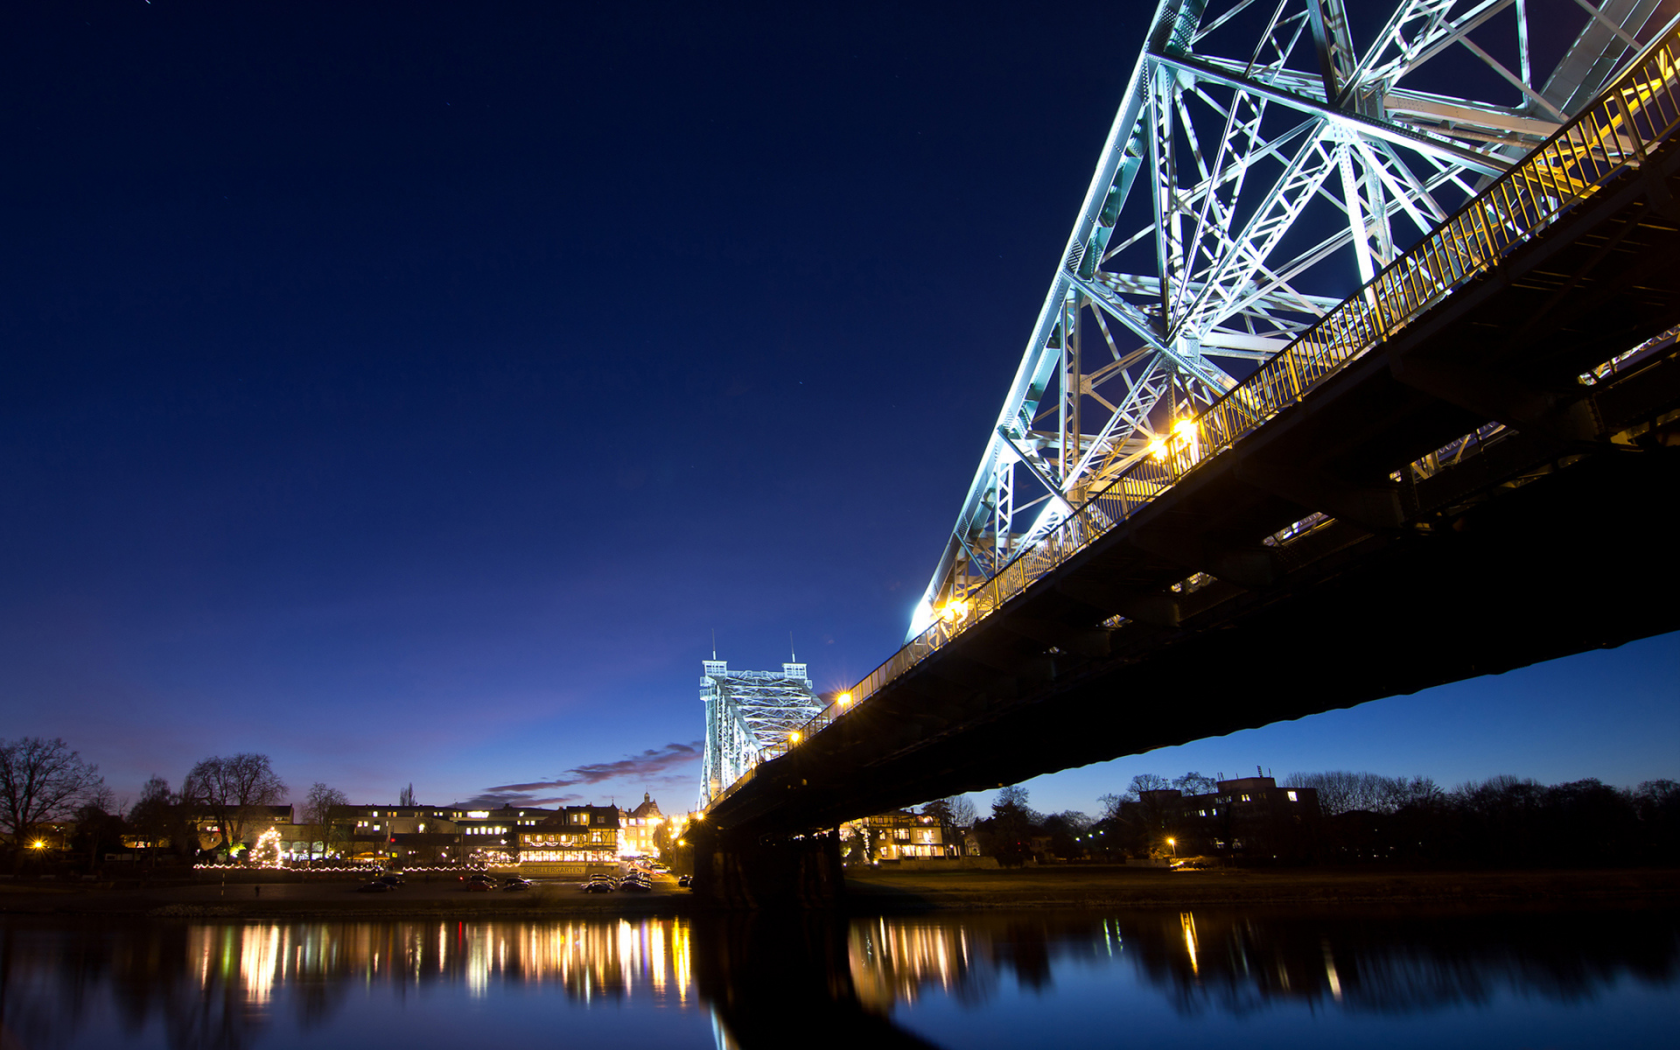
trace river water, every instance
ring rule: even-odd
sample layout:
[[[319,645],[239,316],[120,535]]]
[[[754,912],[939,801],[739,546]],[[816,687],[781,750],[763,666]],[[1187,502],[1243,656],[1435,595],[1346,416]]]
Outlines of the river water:
[[[1680,913],[1630,910],[1443,914],[1199,909],[1188,911],[942,913],[911,918],[839,919],[819,915],[523,922],[223,923],[174,920],[142,924],[14,922],[0,926],[0,1048],[512,1047],[950,1047],[1118,1046],[1331,1047],[1672,1047],[1680,1044]]]

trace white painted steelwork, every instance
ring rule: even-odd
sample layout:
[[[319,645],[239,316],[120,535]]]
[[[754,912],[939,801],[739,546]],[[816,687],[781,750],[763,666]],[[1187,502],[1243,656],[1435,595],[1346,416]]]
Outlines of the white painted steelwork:
[[[823,709],[804,663],[783,663],[781,672],[769,671],[729,670],[726,661],[704,660],[699,694],[705,705],[706,735],[698,809],[703,810],[764,758],[785,749],[789,734],[796,731]]]
[[[1311,327],[1586,106],[1667,15],[1654,0],[1405,0],[1368,21],[1369,42],[1361,42],[1342,0],[1224,0],[1162,0],[1036,323],[948,542],[909,627],[912,640],[943,619],[958,618],[1013,558],[1053,539],[1075,510],[1151,452],[1183,441],[1174,432]],[[1578,27],[1549,76],[1537,76],[1529,30],[1541,20],[1551,34],[1566,20]],[[1472,97],[1492,91],[1507,96],[1502,104]],[[1373,4],[1354,9],[1363,27]]]

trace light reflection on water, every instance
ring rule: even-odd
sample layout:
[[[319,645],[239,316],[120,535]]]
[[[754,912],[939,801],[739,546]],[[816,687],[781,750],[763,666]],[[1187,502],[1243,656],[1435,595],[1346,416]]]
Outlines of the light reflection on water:
[[[264,1007],[277,986],[361,977],[365,983],[459,984],[471,998],[483,998],[495,982],[560,986],[587,1005],[598,998],[628,994],[639,986],[659,1000],[670,994],[681,1007],[692,994],[686,921],[667,919],[632,922],[479,923],[418,923],[187,925],[184,953],[193,962],[199,988],[207,991],[220,985],[242,992],[245,1006]]]
[[[818,914],[544,922],[180,923],[122,926],[20,924],[0,926],[0,1050],[95,1046],[192,1048],[339,1044],[378,1034],[411,1047],[458,1045],[463,1038],[539,1038],[589,1029],[588,1046],[780,1046],[796,1030],[803,1045],[1020,1045],[1017,1028],[1047,1039],[1150,1017],[1163,1037],[1208,1037],[1217,1025],[1236,1025],[1257,1044],[1336,1045],[1361,1018],[1406,1018],[1415,1033],[1441,1041],[1541,1003],[1563,1019],[1546,1033],[1552,1045],[1570,1045],[1570,1022],[1629,1047],[1647,1038],[1641,1011],[1680,1009],[1680,915],[1629,911],[1447,916],[1259,913],[1199,909],[1193,912],[943,914],[909,919],[844,919]]]

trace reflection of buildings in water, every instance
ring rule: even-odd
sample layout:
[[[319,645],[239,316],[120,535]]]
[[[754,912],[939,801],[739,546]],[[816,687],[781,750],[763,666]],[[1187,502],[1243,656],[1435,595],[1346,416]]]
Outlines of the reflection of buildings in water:
[[[1563,1002],[1590,1000],[1626,981],[1669,987],[1680,977],[1680,914],[1666,909],[1561,913],[1300,915],[1198,909],[1099,913],[1027,913],[856,920],[840,928],[810,921],[796,930],[734,931],[720,920],[696,933],[687,920],[500,923],[415,922],[95,927],[41,930],[0,927],[0,1018],[9,1036],[28,1046],[64,1045],[86,1021],[87,1004],[109,998],[117,1025],[132,1038],[155,1024],[176,1047],[237,1047],[252,1044],[281,1008],[293,1013],[305,1030],[319,1030],[363,988],[378,984],[400,999],[421,986],[450,986],[481,995],[494,984],[545,983],[580,1005],[635,997],[653,1004],[699,1008],[701,991],[738,1026],[767,1011],[773,1023],[758,1026],[779,1038],[780,1009],[877,1038],[889,1033],[891,1011],[930,992],[973,1003],[1011,977],[1026,987],[1044,987],[1058,967],[1100,968],[1158,991],[1182,1012],[1250,1014],[1291,1003],[1384,1015],[1438,1010],[1512,995]],[[841,1009],[823,1012],[830,996]]]
[[[1625,978],[1671,984],[1680,972],[1680,915],[1642,913],[1638,923],[1602,913],[1405,916],[1296,916],[1199,909],[1193,912],[1144,911],[1109,917],[1047,916],[1042,919],[972,915],[901,922],[877,919],[853,921],[847,938],[852,984],[864,1006],[882,1013],[935,985],[958,1000],[981,999],[1000,975],[1011,972],[1024,987],[1046,987],[1055,965],[1126,958],[1144,983],[1158,988],[1183,1013],[1251,1014],[1287,1002],[1326,1004],[1357,1012],[1404,1013],[1486,1002],[1500,989],[1564,1001],[1590,999]]]
[[[684,921],[667,919],[636,922],[472,923],[465,922],[196,926],[188,928],[188,949],[201,988],[221,983],[239,989],[248,1005],[265,1006],[281,986],[357,979],[388,984],[463,983],[472,995],[485,995],[492,982],[557,984],[582,1002],[641,994],[685,1004],[693,993],[689,966],[688,927]]]
[[[861,1006],[884,1014],[897,1002],[915,1002],[922,984],[935,984],[948,993],[968,982],[970,966],[968,938],[963,927],[878,920],[853,922],[848,932],[847,947],[852,984]]]
[[[131,1038],[157,1023],[169,1046],[238,1048],[253,1043],[283,1004],[305,1031],[327,1024],[355,988],[382,985],[399,997],[424,984],[459,985],[480,996],[494,983],[545,983],[564,988],[569,998],[582,1003],[639,996],[678,1007],[696,1005],[688,922],[666,919],[633,922],[209,924],[21,930],[0,924],[0,1046],[63,1046],[86,1022],[85,1003],[99,1000],[107,987],[117,1026]]]

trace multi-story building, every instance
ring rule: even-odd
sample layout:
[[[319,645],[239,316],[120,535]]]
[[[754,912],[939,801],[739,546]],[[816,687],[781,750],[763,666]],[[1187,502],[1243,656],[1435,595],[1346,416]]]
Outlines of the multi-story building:
[[[842,852],[848,859],[864,857],[877,861],[894,861],[908,859],[943,859],[960,855],[960,843],[945,843],[942,828],[937,817],[898,810],[853,821],[841,825]]]
[[[533,825],[520,827],[517,832],[520,867],[522,873],[542,875],[565,875],[584,874],[592,867],[616,865],[620,855],[620,810],[615,806],[588,806],[565,807]]]
[[[651,799],[650,793],[644,792],[644,801],[633,809],[620,812],[620,848],[624,856],[654,856],[659,852],[658,834],[662,826],[666,826],[666,818],[662,813],[656,801]]]
[[[494,864],[511,864],[518,859],[520,831],[533,826],[557,812],[551,809],[506,806],[495,809],[473,809],[468,803],[445,807],[369,805],[334,806],[326,851],[361,862],[458,863],[475,859]]]
[[[1122,808],[1122,817],[1143,830],[1152,851],[1179,855],[1216,854],[1258,860],[1304,859],[1311,854],[1320,811],[1315,788],[1278,787],[1272,777],[1259,776],[1218,781],[1216,792],[1186,796],[1174,789],[1143,792],[1141,799]]]

